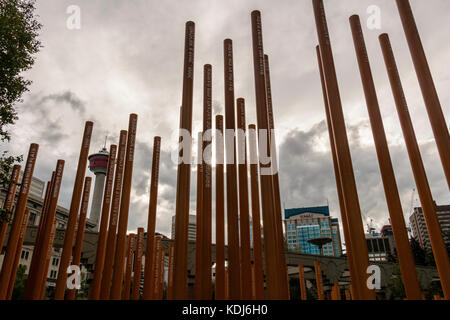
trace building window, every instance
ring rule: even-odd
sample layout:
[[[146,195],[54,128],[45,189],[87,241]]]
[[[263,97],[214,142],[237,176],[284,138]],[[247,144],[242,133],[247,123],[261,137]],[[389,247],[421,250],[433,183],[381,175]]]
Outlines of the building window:
[[[26,260],[28,260],[29,255],[29,251],[23,250],[21,253],[21,259]]]
[[[59,259],[57,258],[53,258],[52,263],[53,266],[58,266],[59,262]]]

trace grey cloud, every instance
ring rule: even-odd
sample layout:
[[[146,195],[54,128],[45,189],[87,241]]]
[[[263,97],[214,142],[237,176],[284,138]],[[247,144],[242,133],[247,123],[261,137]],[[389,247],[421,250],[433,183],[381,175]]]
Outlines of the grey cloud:
[[[78,98],[73,92],[69,91],[66,91],[59,94],[54,94],[48,95],[42,98],[41,101],[43,103],[49,100],[51,100],[60,103],[67,103],[73,110],[77,111],[82,115],[86,112],[85,103]]]
[[[297,207],[323,205],[328,199],[333,216],[340,216],[331,154],[328,145],[327,151],[317,150],[315,140],[319,137],[324,137],[328,140],[328,132],[324,121],[313,126],[310,131],[292,130],[280,147],[280,179],[282,199],[287,207]],[[366,127],[367,123],[363,122],[357,125],[348,126],[351,153],[362,214],[364,223],[372,218],[378,228],[387,223],[389,217],[382,183],[374,146],[360,143],[358,132]],[[411,191],[415,185],[407,154],[404,145],[390,145],[390,152],[397,180],[398,187],[402,201],[405,218],[409,218]],[[450,199],[447,191],[443,173],[436,150],[435,143],[431,141],[420,144],[429,180],[435,200],[439,203],[447,203]],[[421,205],[415,201],[414,206]]]

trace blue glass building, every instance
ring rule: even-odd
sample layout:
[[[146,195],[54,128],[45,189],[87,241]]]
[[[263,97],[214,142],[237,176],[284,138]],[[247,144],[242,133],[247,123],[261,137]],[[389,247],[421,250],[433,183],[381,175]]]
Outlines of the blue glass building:
[[[323,246],[323,254],[327,256],[340,256],[342,253],[341,241],[339,229],[338,219],[330,217],[328,206],[319,206],[317,207],[312,207],[285,209],[286,242],[288,250],[309,254],[321,255],[319,247],[308,242],[309,239],[321,237],[329,237],[333,241]]]

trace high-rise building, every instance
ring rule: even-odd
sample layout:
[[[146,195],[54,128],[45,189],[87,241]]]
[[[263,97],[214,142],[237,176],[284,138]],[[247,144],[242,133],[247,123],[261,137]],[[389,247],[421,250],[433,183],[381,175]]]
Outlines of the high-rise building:
[[[195,241],[196,239],[196,215],[189,215],[188,237],[188,241]],[[175,239],[175,216],[172,216],[172,221],[171,238],[174,239]]]
[[[412,232],[413,236],[419,243],[422,248],[431,250],[431,245],[428,232],[425,221],[422,209],[421,207],[415,207],[410,217],[410,225]],[[448,245],[450,244],[450,205],[438,205],[434,202],[439,222],[445,243]]]
[[[285,209],[285,221],[287,248],[291,251],[296,251],[308,254],[312,254],[321,255],[319,247],[308,242],[309,239],[324,237],[332,238],[331,242],[323,246],[323,255],[330,256],[342,256],[342,250],[338,219],[330,217],[328,206],[320,206],[316,207],[310,207]]]

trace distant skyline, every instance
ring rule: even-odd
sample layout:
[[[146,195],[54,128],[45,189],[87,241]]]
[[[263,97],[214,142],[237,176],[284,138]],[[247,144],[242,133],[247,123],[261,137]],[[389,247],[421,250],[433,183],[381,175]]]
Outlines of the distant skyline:
[[[234,49],[235,95],[246,99],[247,124],[256,122],[250,14],[252,10],[261,10],[265,53],[270,57],[273,104],[279,151],[281,201],[285,208],[330,205],[330,214],[341,222],[315,50],[317,38],[311,0],[287,0],[281,1],[259,0],[238,1],[198,0],[188,1],[120,0],[37,0],[37,13],[43,26],[40,38],[44,47],[37,56],[35,66],[25,75],[34,82],[21,103],[17,105],[19,120],[11,129],[12,141],[1,146],[0,151],[9,150],[14,154],[26,154],[30,143],[34,142],[40,145],[35,172],[37,178],[48,181],[58,159],[66,159],[59,205],[69,208],[84,123],[88,120],[95,121],[90,154],[102,149],[107,134],[107,145],[117,142],[119,131],[127,128],[129,113],[139,114],[128,231],[147,226],[149,181],[151,168],[153,136],[162,136],[162,145],[156,231],[168,235],[171,229],[171,218],[174,214],[177,171],[170,158],[172,133],[178,130],[181,97],[185,22],[191,20],[196,22],[193,132],[194,138],[202,126],[203,64],[212,64],[214,114],[224,113],[223,64],[223,39],[232,38]],[[353,14],[360,15],[406,221],[410,216],[412,190],[415,185],[378,40],[379,33],[387,32],[390,36],[434,199],[439,204],[450,204],[450,195],[396,6],[394,0],[325,0],[325,6],[361,207],[365,228],[372,218],[377,229],[388,222],[389,218],[348,19]],[[444,0],[420,1],[410,0],[447,123],[450,115],[450,70],[447,65],[450,54],[450,23],[448,16],[450,1]],[[381,9],[381,30],[368,30],[365,22],[369,16],[366,11],[373,4]],[[67,29],[67,7],[77,4],[81,11],[81,29]],[[196,169],[193,165],[191,184],[191,214],[195,214],[196,184]],[[413,206],[420,206],[420,201],[414,201]]]

